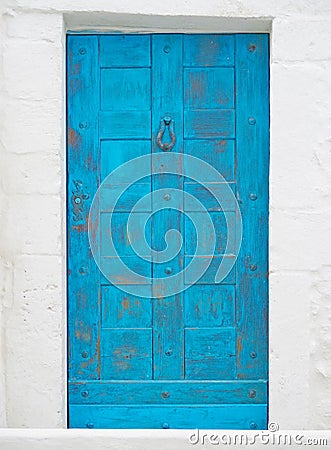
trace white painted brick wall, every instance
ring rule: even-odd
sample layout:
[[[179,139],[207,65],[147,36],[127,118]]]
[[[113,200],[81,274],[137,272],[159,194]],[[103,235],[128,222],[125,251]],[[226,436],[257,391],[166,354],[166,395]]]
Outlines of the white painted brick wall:
[[[62,354],[63,349],[62,342],[64,331],[61,312],[63,307],[61,300],[62,294],[62,259],[58,256],[22,255],[14,258],[14,272],[13,276],[14,288],[14,301],[12,307],[7,309],[6,322],[6,350],[10,356],[7,360],[6,368],[7,374],[7,411],[8,417],[17,428],[27,426],[36,428],[59,427],[63,424],[63,387],[59,381],[63,379]],[[52,422],[50,425],[50,416],[48,411],[52,411]]]
[[[65,29],[131,29],[220,32],[261,31],[271,29],[271,68],[270,284],[270,419],[279,423],[281,429],[326,429],[331,427],[331,191],[331,6],[330,0],[235,0],[197,0],[156,2],[151,0],[79,0],[2,0],[0,26],[0,168],[1,172],[0,197],[0,271],[0,326],[0,425],[12,427],[64,427],[66,422],[66,361],[65,232],[65,115],[65,38]]]
[[[5,204],[1,224],[1,254],[12,266],[12,286],[6,286],[12,295],[11,301],[2,309],[2,355],[6,404],[1,425],[21,427],[62,427],[65,423],[65,283],[63,216],[64,210],[64,166],[65,156],[63,143],[64,129],[64,76],[63,18],[61,14],[42,14],[34,12],[16,12],[16,4],[3,12],[2,68],[1,77],[2,85],[1,98],[3,106],[1,132],[1,189]]]

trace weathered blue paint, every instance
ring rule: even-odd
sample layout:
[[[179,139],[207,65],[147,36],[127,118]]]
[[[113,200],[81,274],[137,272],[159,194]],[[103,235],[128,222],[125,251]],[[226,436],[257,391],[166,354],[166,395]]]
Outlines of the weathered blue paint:
[[[98,163],[98,150],[99,146],[98,135],[99,86],[98,63],[98,38],[94,36],[68,37],[68,78],[67,82],[68,100],[68,149],[67,192],[68,226],[68,363],[70,381],[86,379],[98,380],[100,376],[100,329],[98,325],[100,314],[100,275],[90,252],[87,231],[89,210],[93,196],[99,184]],[[79,205],[79,214],[74,215],[75,205]]]
[[[220,404],[263,404],[267,402],[267,386],[266,382],[256,381],[243,381],[239,380],[233,381],[229,380],[225,381],[201,381],[193,380],[188,383],[184,380],[160,380],[146,381],[143,383],[139,381],[127,383],[118,380],[108,381],[101,380],[97,382],[93,381],[84,381],[71,384],[70,391],[72,403],[85,405],[92,404],[128,405],[133,404],[157,404],[161,405],[176,404],[205,404],[209,405]]]
[[[203,404],[197,404],[186,406],[171,405],[167,406],[163,405],[119,405],[86,405],[76,404],[71,406],[72,421],[70,425],[74,428],[80,428],[83,426],[89,428],[139,428],[143,429],[150,428],[174,428],[185,429],[196,428],[193,424],[198,424],[200,429],[263,429],[265,426],[265,406],[256,404],[252,405],[242,404],[224,404],[207,406]]]
[[[254,35],[245,34],[236,36],[236,58],[235,62],[237,98],[236,105],[236,147],[237,151],[236,172],[237,197],[240,202],[243,222],[243,239],[240,253],[236,265],[237,291],[236,296],[237,356],[237,378],[244,379],[267,379],[268,369],[268,210],[269,193],[268,188],[269,164],[269,80],[268,35]]]
[[[68,35],[68,322],[69,426],[87,428],[267,428],[268,328],[268,202],[269,112],[268,36],[263,34],[215,35]],[[195,246],[195,230],[189,218],[174,210],[163,210],[153,215],[146,229],[146,238],[157,251],[165,248],[164,234],[170,228],[178,229],[185,238],[179,256],[166,263],[144,261],[135,255],[129,243],[125,225],[133,205],[143,196],[154,190],[168,187],[182,189],[199,199],[207,209],[215,228],[216,246],[210,267],[197,283],[180,294],[164,298],[155,291],[158,286],[150,285],[151,298],[143,298],[125,293],[109,283],[98,270],[89,250],[87,231],[87,220],[92,198],[101,182],[112,170],[131,159],[145,154],[162,152],[156,141],[161,118],[168,114],[175,122],[176,140],[174,151],[199,157],[214,166],[230,184],[239,202],[243,218],[243,243],[235,266],[219,286],[213,282],[221,258],[232,259],[231,250],[224,257],[223,250],[227,235],[226,218],[231,226],[235,219],[235,208],[222,183],[216,187],[223,195],[223,212],[207,189],[183,177],[165,174],[146,178],[137,183],[122,196],[112,217],[110,207],[119,187],[111,185],[103,192],[100,203],[102,226],[117,237],[116,248],[129,267],[141,274],[159,276],[175,273],[191,260]],[[137,223],[154,209],[151,201],[136,213]],[[102,256],[112,256],[106,232],[101,241]],[[195,205],[185,200],[184,207],[197,221],[202,213],[195,210]],[[133,281],[118,273],[118,283],[124,285]],[[133,173],[122,173],[121,184],[131,180]],[[184,276],[182,283],[187,286],[191,280]]]

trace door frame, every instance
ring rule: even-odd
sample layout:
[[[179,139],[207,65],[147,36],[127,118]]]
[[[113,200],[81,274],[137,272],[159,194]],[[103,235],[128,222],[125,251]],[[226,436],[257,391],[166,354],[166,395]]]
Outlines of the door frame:
[[[321,243],[326,224],[325,198],[320,195],[325,186],[322,170],[313,156],[313,149],[323,152],[327,136],[322,132],[318,118],[326,121],[327,115],[318,100],[327,79],[326,48],[317,45],[327,29],[320,27],[323,7],[312,10],[305,6],[298,12],[290,3],[281,8],[276,3],[267,8],[263,2],[256,2],[245,8],[226,2],[220,10],[216,2],[162,3],[141,2],[109,3],[97,0],[92,5],[85,2],[59,2],[52,4],[47,0],[38,8],[32,8],[32,0],[23,7],[12,5],[2,14],[5,73],[1,76],[6,88],[1,94],[7,105],[1,132],[9,166],[3,166],[4,201],[9,203],[6,238],[3,242],[3,307],[0,313],[3,324],[4,345],[0,370],[4,376],[0,377],[0,391],[6,393],[5,403],[6,415],[0,414],[1,426],[65,428],[66,416],[66,345],[65,192],[65,32],[129,30],[135,28],[137,32],[181,30],[187,32],[269,32],[271,37],[271,85],[270,271],[270,417],[279,422],[281,429],[301,429],[325,423],[325,404],[321,404],[320,364],[323,359],[315,344],[323,343],[324,335],[319,331],[324,316],[318,315],[312,320],[312,304],[316,310],[322,309],[320,287],[326,283],[328,257],[325,245],[320,253],[314,252],[314,245]],[[28,312],[22,310],[24,290],[32,288],[33,302]],[[302,86],[311,86],[316,74],[319,78],[315,89],[307,89],[307,101],[312,107],[306,109],[301,93]],[[47,310],[45,286],[51,287],[52,307]],[[316,45],[309,47],[304,31],[308,25],[311,32],[308,38]],[[306,179],[316,179],[318,189],[312,190]],[[307,252],[298,257],[302,250],[302,238],[307,241]],[[26,183],[22,183],[22,164],[26,164]],[[40,370],[31,370],[31,361],[39,366]],[[292,170],[301,177],[286,176]],[[31,401],[37,408],[31,413]],[[40,212],[50,212],[45,218]],[[293,338],[287,332],[294,329]]]

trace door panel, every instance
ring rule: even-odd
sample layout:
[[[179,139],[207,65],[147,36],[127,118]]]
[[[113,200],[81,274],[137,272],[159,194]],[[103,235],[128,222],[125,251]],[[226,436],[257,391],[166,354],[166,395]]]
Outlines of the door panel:
[[[267,428],[268,341],[267,336],[268,308],[268,196],[269,120],[268,35],[184,35],[178,34],[118,35],[68,35],[68,334],[69,426],[83,428]],[[150,173],[122,191],[136,177],[137,167],[120,170],[115,182],[107,177],[109,173],[131,160],[144,155],[151,155]],[[224,177],[216,180],[197,169],[195,179],[189,178],[186,155],[206,161]],[[169,154],[178,155],[176,168],[167,165],[161,145],[171,139],[170,126],[176,134],[176,142]],[[93,257],[88,232],[90,223],[100,223],[100,233],[91,237],[98,243],[99,267]],[[241,211],[243,232],[240,250],[236,256],[236,244],[240,236],[231,241],[239,217],[238,203]],[[221,263],[230,269],[227,277],[216,283],[215,278]],[[185,270],[206,263],[207,270],[196,280],[194,271]],[[90,206],[102,182],[102,189],[97,196],[97,212]],[[132,271],[124,277],[118,260]],[[158,141],[160,126],[166,127],[162,140]],[[174,294],[168,296],[164,294],[170,285]],[[172,256],[164,262],[164,252],[170,252]],[[211,248],[211,238],[215,233],[215,247]],[[172,238],[167,241],[168,230],[173,230]],[[112,283],[105,277],[107,273],[112,275]]]

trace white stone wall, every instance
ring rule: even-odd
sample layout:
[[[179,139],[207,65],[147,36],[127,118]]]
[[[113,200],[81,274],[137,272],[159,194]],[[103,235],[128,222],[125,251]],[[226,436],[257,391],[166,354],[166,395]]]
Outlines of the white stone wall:
[[[277,422],[281,429],[331,429],[331,102],[331,2],[327,0],[169,0],[161,2],[150,0],[1,0],[0,41],[0,270],[0,427],[53,428],[66,427],[66,306],[65,247],[65,30],[111,30],[211,32],[271,32],[271,127],[270,220],[270,420]]]

